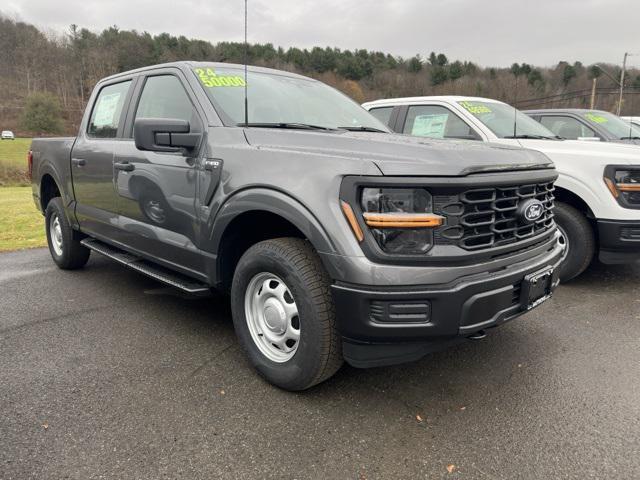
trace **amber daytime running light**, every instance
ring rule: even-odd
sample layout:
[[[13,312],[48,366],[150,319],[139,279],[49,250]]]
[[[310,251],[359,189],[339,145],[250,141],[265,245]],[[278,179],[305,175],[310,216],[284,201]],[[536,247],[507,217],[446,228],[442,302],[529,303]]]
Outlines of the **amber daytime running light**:
[[[443,225],[443,217],[434,214],[396,213],[363,213],[365,222],[368,226],[378,228],[433,228]]]

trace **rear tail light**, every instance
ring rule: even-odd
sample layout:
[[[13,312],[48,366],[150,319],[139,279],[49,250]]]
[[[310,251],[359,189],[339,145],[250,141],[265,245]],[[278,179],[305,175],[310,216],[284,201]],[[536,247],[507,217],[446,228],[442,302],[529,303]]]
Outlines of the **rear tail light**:
[[[30,149],[27,154],[28,177],[30,181],[32,179],[33,165],[33,153]]]

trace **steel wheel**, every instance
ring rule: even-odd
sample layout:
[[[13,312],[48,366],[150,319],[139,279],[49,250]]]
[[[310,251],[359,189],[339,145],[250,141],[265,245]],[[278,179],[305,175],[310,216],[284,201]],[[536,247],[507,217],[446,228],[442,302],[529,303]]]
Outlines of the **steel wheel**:
[[[54,213],[50,218],[49,224],[51,243],[52,246],[56,255],[62,256],[63,252],[63,238],[62,227],[58,213]]]
[[[298,308],[286,284],[277,276],[271,273],[263,272],[254,276],[249,283],[245,292],[245,313],[247,325],[253,341],[263,355],[273,362],[280,363],[287,362],[296,354],[300,339],[300,324]]]

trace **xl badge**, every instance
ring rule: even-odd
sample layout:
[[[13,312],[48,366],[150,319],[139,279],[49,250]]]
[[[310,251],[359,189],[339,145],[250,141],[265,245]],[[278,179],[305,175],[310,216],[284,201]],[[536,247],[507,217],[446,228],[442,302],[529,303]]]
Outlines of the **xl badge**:
[[[518,211],[520,220],[524,223],[530,224],[536,221],[541,218],[544,213],[544,207],[543,203],[538,200],[534,199],[530,199],[520,204]]]

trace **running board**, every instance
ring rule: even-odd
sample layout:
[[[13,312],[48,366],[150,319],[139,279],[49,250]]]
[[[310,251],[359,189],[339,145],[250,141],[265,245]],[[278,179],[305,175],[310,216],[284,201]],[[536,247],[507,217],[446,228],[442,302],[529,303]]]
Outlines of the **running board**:
[[[210,287],[205,284],[181,274],[175,272],[109,245],[93,238],[84,238],[80,243],[84,246],[121,264],[157,280],[189,293],[194,294],[210,293]]]

